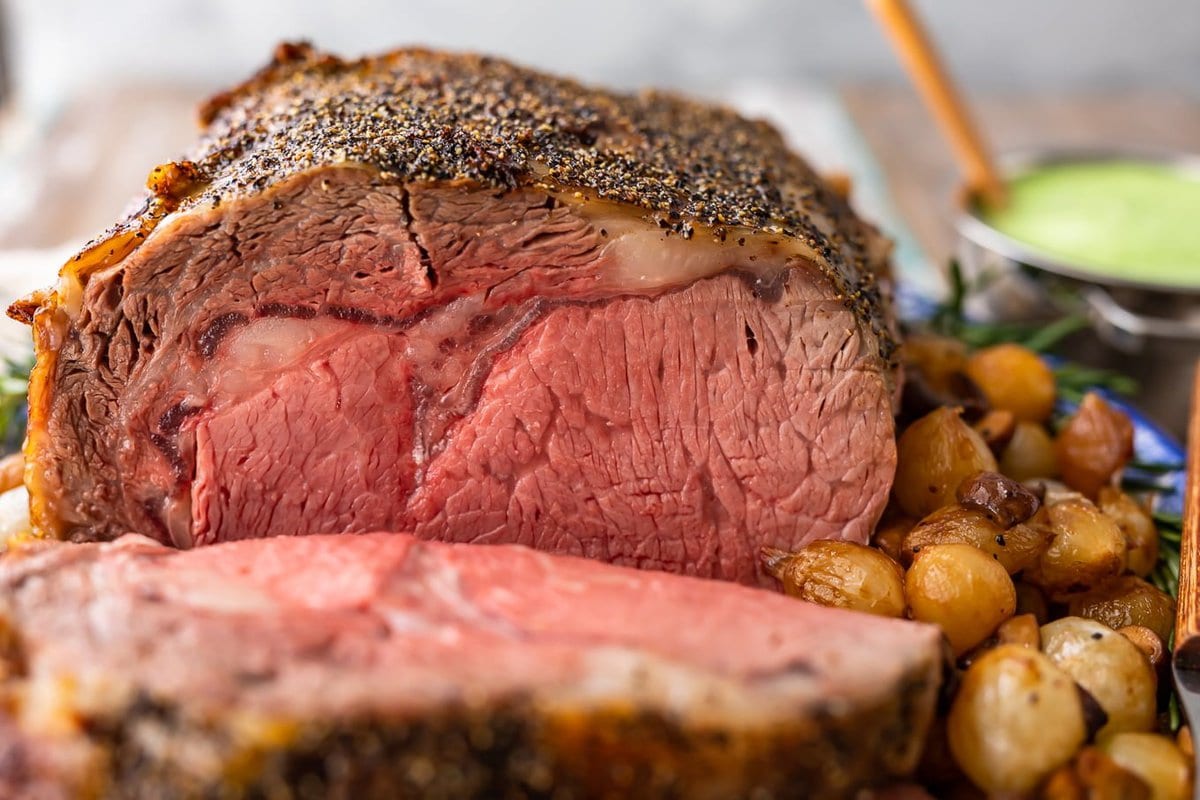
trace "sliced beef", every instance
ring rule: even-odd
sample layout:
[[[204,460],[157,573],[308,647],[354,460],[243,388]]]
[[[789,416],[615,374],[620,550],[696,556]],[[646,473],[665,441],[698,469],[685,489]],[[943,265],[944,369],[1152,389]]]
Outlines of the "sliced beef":
[[[223,797],[461,798],[542,797],[833,798],[911,771],[933,712],[941,668],[940,636],[934,628],[810,605],[767,591],[507,547],[434,544],[396,533],[244,541],[181,552],[133,535],[108,544],[31,544],[0,561],[0,613],[4,634],[0,662],[0,796],[51,799],[87,796],[132,798]]]
[[[33,321],[39,362],[31,386],[28,482],[36,531],[77,541],[104,540],[131,529],[182,547],[244,537],[385,529],[458,542],[514,542],[626,564],[754,583],[761,545],[792,549],[819,537],[865,541],[885,502],[894,471],[892,339],[880,285],[886,246],[768,127],[722,110],[659,94],[611,94],[486,58],[409,50],[349,63],[301,47],[283,47],[271,68],[207,106],[205,135],[190,159],[156,168],[145,205],[65,266],[54,290],[16,305],[12,312]]]

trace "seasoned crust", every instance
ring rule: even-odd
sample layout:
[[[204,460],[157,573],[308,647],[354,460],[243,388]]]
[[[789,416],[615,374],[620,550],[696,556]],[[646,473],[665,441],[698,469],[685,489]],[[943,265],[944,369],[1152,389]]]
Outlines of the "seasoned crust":
[[[701,233],[723,240],[729,233],[749,230],[796,239],[823,260],[822,266],[856,314],[880,336],[885,358],[893,345],[877,279],[886,272],[886,244],[765,122],[746,119],[731,110],[658,92],[623,94],[596,89],[486,56],[409,49],[348,61],[301,44],[282,44],[269,65],[247,81],[208,100],[199,111],[205,134],[187,159],[155,168],[147,182],[149,192],[143,206],[68,264],[85,278],[91,267],[112,263],[137,246],[166,213],[251,195],[308,169],[335,164],[362,164],[398,181],[433,181],[481,185],[503,190],[529,185],[625,204],[642,211],[651,221],[686,238]]]
[[[917,752],[912,732],[929,726],[923,699],[931,693],[927,675],[913,673],[893,696],[870,708],[748,732],[688,727],[662,714],[620,708],[547,713],[519,699],[476,710],[453,706],[419,719],[357,718],[328,723],[281,722],[262,726],[288,732],[270,745],[229,748],[230,734],[219,721],[205,728],[190,724],[173,708],[140,696],[120,720],[99,722],[92,738],[101,755],[91,781],[105,787],[108,796],[136,798],[238,797],[259,798],[353,797],[362,800],[386,800],[397,797],[449,798],[602,798],[760,797],[774,800],[839,798],[911,773]],[[220,755],[224,775],[196,775],[181,764],[143,747],[147,728],[185,754],[189,743]]]
[[[833,215],[836,228],[865,228],[802,160],[789,151],[777,131],[765,122],[746,119],[724,107],[698,103],[658,91],[618,95],[485,56],[406,49],[348,62],[316,51],[306,44],[278,47],[273,62],[248,81],[207,101],[199,112],[206,136],[191,159],[212,184],[209,191],[227,196],[252,192],[308,167],[349,162],[367,164],[407,181],[469,181],[504,189],[532,183],[588,190],[600,198],[642,207],[685,235],[692,225],[738,226],[801,238],[820,238],[814,215]]]

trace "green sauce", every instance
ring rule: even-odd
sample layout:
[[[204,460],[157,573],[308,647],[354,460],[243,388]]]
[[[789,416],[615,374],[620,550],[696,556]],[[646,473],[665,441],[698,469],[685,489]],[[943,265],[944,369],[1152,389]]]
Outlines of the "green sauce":
[[[1045,254],[1098,275],[1160,284],[1200,286],[1200,175],[1190,174],[1166,164],[1121,160],[1050,164],[1021,174],[1009,183],[1009,203],[1002,209],[981,209],[981,217],[997,230]]]

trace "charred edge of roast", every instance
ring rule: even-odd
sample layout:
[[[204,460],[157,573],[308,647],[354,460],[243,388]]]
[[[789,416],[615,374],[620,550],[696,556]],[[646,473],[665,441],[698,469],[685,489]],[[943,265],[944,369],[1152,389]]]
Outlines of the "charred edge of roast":
[[[653,798],[689,797],[721,785],[740,795],[768,798],[837,798],[912,772],[928,722],[928,675],[913,673],[897,694],[878,706],[840,717],[828,710],[816,714],[816,723],[737,734],[720,729],[690,730],[656,712],[602,712],[546,716],[520,701],[481,711],[456,708],[411,721],[366,718],[331,724],[301,724],[284,747],[234,753],[223,783],[197,779],[174,763],[149,754],[138,739],[153,729],[153,741],[203,741],[219,751],[230,739],[220,728],[202,728],[183,721],[176,709],[141,697],[118,724],[91,723],[92,736],[105,751],[108,774],[95,777],[108,796],[162,800],[192,797],[302,798],[351,797],[366,800],[411,796],[430,798],[573,797],[619,796]]]

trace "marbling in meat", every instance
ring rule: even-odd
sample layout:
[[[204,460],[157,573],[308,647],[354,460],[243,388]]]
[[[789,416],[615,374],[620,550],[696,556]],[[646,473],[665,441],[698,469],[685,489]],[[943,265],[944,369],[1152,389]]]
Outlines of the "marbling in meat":
[[[38,358],[31,389],[28,484],[36,530],[76,541],[108,540],[131,529],[182,547],[278,534],[408,530],[423,538],[482,543],[513,542],[630,565],[750,582],[763,581],[756,555],[763,544],[790,550],[819,537],[865,541],[884,506],[893,475],[893,340],[880,278],[886,275],[886,244],[764,123],[665,94],[613,94],[483,57],[405,50],[353,62],[285,45],[270,68],[205,107],[203,136],[189,159],[156,168],[143,206],[66,265],[54,290],[16,304],[11,312],[33,322]]]

